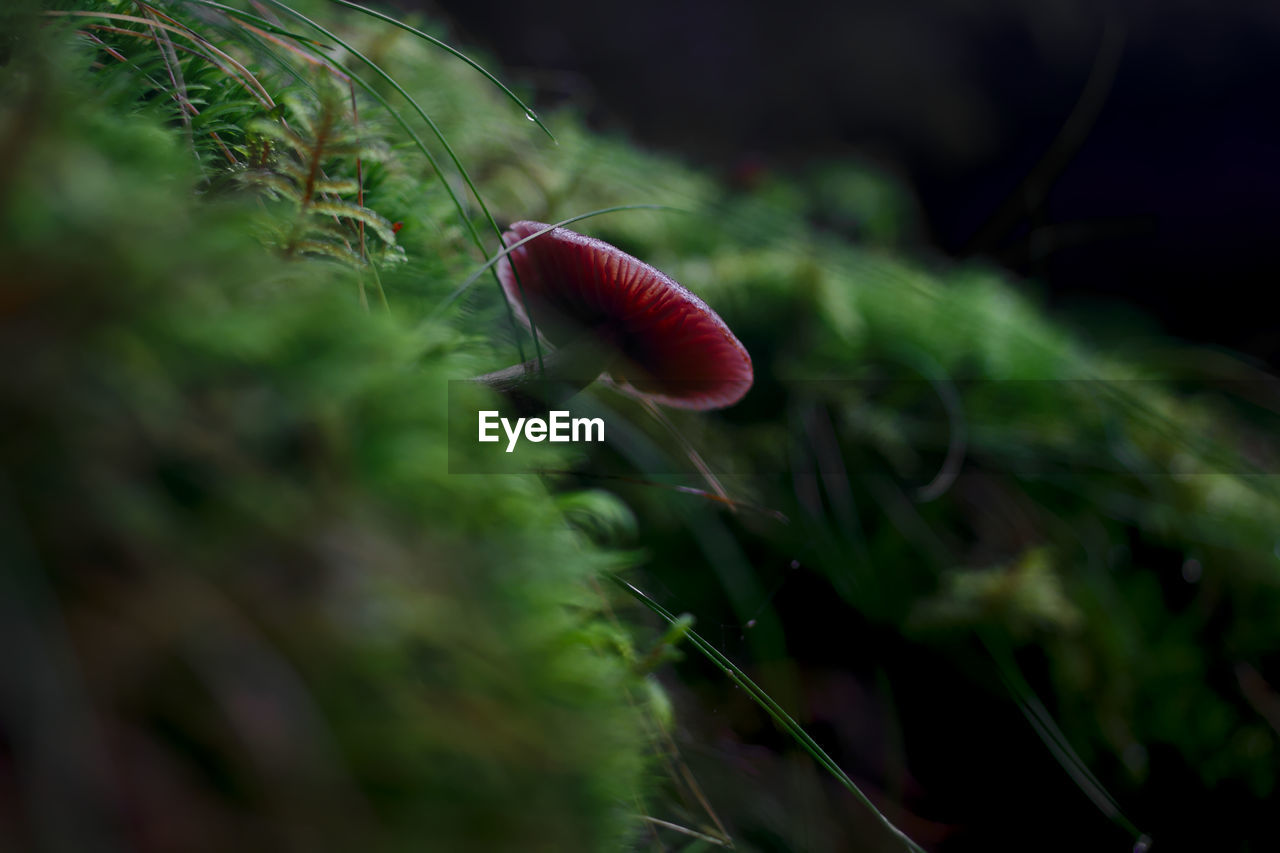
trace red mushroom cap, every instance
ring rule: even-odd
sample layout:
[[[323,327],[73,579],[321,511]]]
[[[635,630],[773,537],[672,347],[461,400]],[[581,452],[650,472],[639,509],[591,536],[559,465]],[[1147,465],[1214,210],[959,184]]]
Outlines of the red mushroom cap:
[[[540,331],[564,334],[564,324],[592,331],[621,352],[627,364],[625,379],[615,367],[611,378],[624,390],[670,406],[691,409],[713,409],[732,405],[744,396],[754,380],[750,355],[718,315],[703,301],[664,273],[607,243],[563,228],[556,228],[515,249],[498,263],[498,275],[514,311],[528,324],[520,289]],[[549,226],[536,221],[519,221],[502,235],[508,246]],[[638,376],[629,373],[631,366],[640,370]],[[518,285],[511,264],[519,274]]]

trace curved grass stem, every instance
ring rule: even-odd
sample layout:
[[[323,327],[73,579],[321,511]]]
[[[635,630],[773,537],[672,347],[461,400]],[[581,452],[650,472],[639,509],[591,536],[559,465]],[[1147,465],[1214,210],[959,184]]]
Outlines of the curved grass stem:
[[[870,799],[803,728],[774,700],[727,657],[690,628],[686,634],[688,641],[726,674],[731,680],[745,691],[771,718],[875,816],[885,829],[902,843],[905,849],[917,853],[926,853],[923,849],[892,823],[874,804]],[[676,616],[635,586],[616,576],[611,576],[612,580],[671,625],[675,625],[678,620]]]
[[[346,0],[329,0],[334,4],[352,9],[404,30],[444,50],[467,64],[487,79],[511,99],[524,113],[532,121],[555,143],[556,138],[532,109],[510,89],[491,73],[477,62],[445,42],[405,23],[391,16]]]
[[[459,297],[487,271],[494,267],[501,259],[509,255],[512,251],[557,228],[592,217],[614,212],[646,209],[685,212],[679,208],[658,204],[627,204],[598,209],[561,220],[507,246],[489,259],[433,309],[428,319],[434,319]]]
[[[267,3],[304,24],[364,63],[380,78],[406,100],[413,110],[426,124],[437,141],[443,148],[501,243],[502,232],[469,173],[437,124],[404,87],[379,65],[348,42],[327,28],[280,0],[263,0]],[[410,137],[423,154],[453,203],[473,242],[484,255],[487,251],[458,194],[453,190],[438,161],[400,113],[369,83],[349,68],[336,60],[327,59],[334,67],[340,69],[379,103]],[[217,9],[230,16],[246,16],[240,10],[211,0],[189,0],[195,3]],[[516,343],[521,362],[525,358],[520,339],[520,327],[515,318],[514,312],[508,303],[507,308],[508,320],[516,336]],[[532,335],[536,357],[540,364],[543,357],[535,326]],[[494,277],[495,284],[502,289],[495,272]]]
[[[427,125],[438,142],[443,148],[463,181],[470,191],[498,239],[502,242],[502,232],[469,173],[437,124],[408,92],[378,64],[336,34],[279,0],[264,0],[269,4],[296,18],[323,35],[363,62],[377,75],[400,94]],[[475,243],[482,253],[486,253],[484,245],[456,195],[450,191],[460,215],[465,221]],[[509,304],[507,304],[508,320],[515,334],[520,358],[524,360],[523,348],[519,343],[519,325]],[[535,326],[529,314],[531,333],[537,360],[541,366],[543,357]],[[442,183],[448,186],[448,181],[433,161],[433,166]],[[335,62],[355,79],[359,79],[355,72]],[[501,284],[495,273],[494,278],[495,283],[501,290]],[[365,84],[366,91],[374,92],[373,88]]]

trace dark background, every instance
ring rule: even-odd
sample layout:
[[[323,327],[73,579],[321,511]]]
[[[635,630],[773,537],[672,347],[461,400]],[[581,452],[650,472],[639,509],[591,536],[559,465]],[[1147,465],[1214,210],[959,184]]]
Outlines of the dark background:
[[[923,215],[922,242],[951,257],[988,256],[1028,279],[1058,311],[1087,331],[1105,324],[1110,334],[1140,341],[1159,328],[1189,341],[1213,343],[1280,365],[1280,338],[1268,303],[1280,269],[1275,245],[1280,229],[1280,114],[1274,107],[1280,68],[1280,5],[1239,1],[1174,5],[1124,0],[1104,4],[983,0],[959,4],[920,0],[834,3],[721,0],[609,3],[563,0],[515,3],[498,0],[398,0],[454,21],[453,41],[490,50],[506,76],[534,88],[540,109],[570,101],[602,129],[622,130],[641,143],[674,153],[728,176],[760,172],[794,174],[818,159],[851,155],[871,159],[899,175],[918,196]]]

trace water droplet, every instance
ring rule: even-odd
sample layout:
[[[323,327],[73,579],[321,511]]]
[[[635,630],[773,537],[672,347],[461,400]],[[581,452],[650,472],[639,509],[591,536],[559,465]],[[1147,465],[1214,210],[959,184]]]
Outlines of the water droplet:
[[[526,110],[525,115],[526,119],[532,122],[537,122],[538,118],[536,114],[533,110]]]
[[[1189,558],[1183,562],[1181,570],[1182,577],[1187,583],[1192,584],[1196,583],[1201,579],[1203,570],[1202,564],[1196,558]]]
[[[755,627],[757,621],[756,619],[752,619],[747,622],[745,626],[749,629]]]
[[[793,559],[790,563],[789,566],[792,570],[800,568],[801,564],[798,560]],[[1280,548],[1280,544],[1276,547]]]
[[[1151,848],[1152,842],[1149,836],[1142,834],[1133,846],[1133,853],[1146,853]]]

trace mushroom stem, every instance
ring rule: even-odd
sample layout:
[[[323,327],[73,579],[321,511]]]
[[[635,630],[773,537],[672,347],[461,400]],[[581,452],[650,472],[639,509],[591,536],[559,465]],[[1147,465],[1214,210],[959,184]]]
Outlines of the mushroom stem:
[[[568,345],[543,354],[541,372],[535,359],[476,377],[472,380],[485,384],[502,394],[522,399],[536,399],[543,402],[550,402],[549,398],[568,399],[590,384],[609,368],[615,357],[615,351],[610,343],[595,333],[582,335]]]

